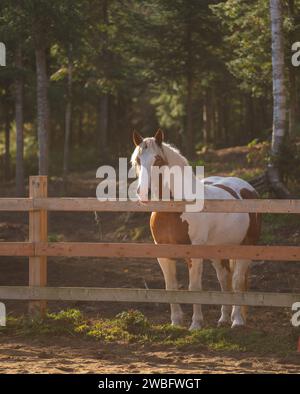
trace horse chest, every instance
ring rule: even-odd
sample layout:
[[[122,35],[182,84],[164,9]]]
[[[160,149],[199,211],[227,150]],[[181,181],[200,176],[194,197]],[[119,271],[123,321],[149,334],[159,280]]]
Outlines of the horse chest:
[[[153,212],[150,219],[150,227],[153,238],[156,243],[186,244],[190,244],[191,242],[189,235],[189,227],[187,222],[182,220],[179,213]]]

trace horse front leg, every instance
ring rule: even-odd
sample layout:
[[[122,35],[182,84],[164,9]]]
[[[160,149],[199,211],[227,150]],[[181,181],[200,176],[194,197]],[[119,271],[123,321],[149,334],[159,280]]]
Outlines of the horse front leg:
[[[233,273],[232,284],[234,292],[246,292],[248,285],[248,276],[249,266],[251,262],[250,260],[236,260],[234,264]],[[246,318],[247,306],[233,306],[232,311],[231,317],[232,323],[232,328],[246,325]]]
[[[166,290],[178,290],[178,285],[176,273],[176,261],[168,258],[157,258],[163,273],[165,281],[165,286]],[[183,313],[180,304],[170,304],[171,312],[171,319],[172,325],[183,325]]]
[[[192,258],[188,260],[189,276],[189,291],[197,291],[202,290],[202,283],[203,263],[203,259],[196,258]],[[202,304],[193,304],[193,313],[192,322],[189,329],[191,330],[200,329],[203,323]]]
[[[218,280],[222,291],[231,291],[232,289],[232,275],[230,267],[230,263],[229,260],[218,260],[214,259],[216,260],[211,260],[214,268],[215,268]],[[218,321],[218,326],[226,325],[230,323],[231,322],[231,318],[230,318],[232,307],[229,305],[222,305],[221,310],[221,315]]]

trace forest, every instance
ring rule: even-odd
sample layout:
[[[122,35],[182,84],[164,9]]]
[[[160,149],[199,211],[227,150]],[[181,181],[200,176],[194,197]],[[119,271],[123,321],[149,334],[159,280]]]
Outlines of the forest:
[[[261,143],[271,144],[273,109],[270,5],[268,0],[59,0],[0,0],[0,41],[6,45],[6,67],[0,67],[0,182],[16,181],[16,195],[24,195],[28,176],[39,173],[66,178],[70,172],[96,168],[101,164],[114,162],[119,157],[128,156],[132,150],[132,129],[146,136],[159,127],[165,131],[168,140],[180,148],[191,161],[196,161],[198,153],[206,149]],[[278,160],[288,178],[299,179],[300,155],[298,141],[300,134],[300,68],[292,65],[293,44],[300,40],[300,0],[283,0],[281,4],[283,45],[281,49],[284,60],[284,79],[286,100],[284,132]]]
[[[94,375],[97,390],[100,374],[201,374],[201,379],[214,374],[250,374],[264,374],[270,383],[269,374],[299,374],[300,354],[300,226],[300,0],[0,0],[0,373],[31,374],[70,374],[73,386],[75,373]],[[204,212],[183,211],[188,201],[176,201],[175,187],[162,172],[155,182],[147,176],[154,167],[185,169],[204,168],[206,180]],[[129,158],[138,178],[134,190],[135,201],[127,201],[123,186],[136,183],[131,176],[126,178]],[[183,190],[201,183],[186,176],[180,180]],[[171,201],[147,201],[164,199],[161,189],[166,183]],[[104,177],[106,182],[101,194],[96,192]],[[110,179],[109,165],[118,171]],[[196,189],[192,199],[203,201]],[[121,157],[127,165],[126,171],[119,163]],[[109,196],[110,186],[118,192]]]

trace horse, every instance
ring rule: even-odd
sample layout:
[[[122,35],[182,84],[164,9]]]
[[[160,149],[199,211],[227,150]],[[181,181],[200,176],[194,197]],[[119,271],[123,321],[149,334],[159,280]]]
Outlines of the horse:
[[[151,212],[150,227],[153,240],[157,244],[228,245],[255,244],[259,240],[261,225],[261,215],[257,213],[217,213],[195,212]],[[153,137],[144,138],[137,132],[133,131],[133,140],[135,148],[131,157],[131,163],[138,177],[137,197],[142,202],[148,201],[148,194],[151,190],[151,171],[154,166],[171,168],[178,165],[181,169],[189,165],[187,160],[178,149],[164,141],[164,133],[159,129]],[[205,199],[249,199],[258,198],[257,192],[248,182],[236,177],[227,177],[213,176],[200,180],[193,174],[193,182],[202,182]],[[241,259],[232,260],[224,259],[211,259],[222,291],[242,292],[247,290],[249,269],[251,260]],[[218,326],[230,324],[232,328],[246,326],[246,307],[222,305]],[[187,260],[189,275],[189,291],[202,291],[203,258],[192,258]],[[168,258],[157,258],[164,276],[166,290],[178,290],[176,271],[176,260]],[[203,324],[202,306],[194,303],[192,321],[189,330],[200,329]],[[172,325],[183,325],[183,313],[180,304],[170,304]],[[160,190],[161,185],[156,185],[156,189]],[[170,184],[170,194],[174,193]],[[159,180],[161,184],[163,175],[161,175]],[[145,177],[146,172],[149,176]]]

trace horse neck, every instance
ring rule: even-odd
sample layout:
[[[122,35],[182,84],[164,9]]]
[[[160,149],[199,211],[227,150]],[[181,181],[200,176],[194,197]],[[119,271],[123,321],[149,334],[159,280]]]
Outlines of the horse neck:
[[[168,163],[168,167],[171,169],[173,166],[177,166],[181,168],[182,172],[182,187],[183,197],[184,195],[184,189],[183,191],[184,186],[191,188],[193,191],[195,188],[196,182],[200,182],[200,181],[196,176],[193,170],[192,169],[191,176],[186,172],[184,168],[188,166],[187,162],[180,160],[182,161],[174,161],[173,164]],[[172,199],[175,195],[175,189],[173,180],[171,180],[170,185],[170,193]],[[161,197],[161,180],[160,182],[159,188],[160,192],[160,199]],[[189,182],[191,183],[187,183],[187,180],[191,181]]]
[[[185,166],[189,166],[187,159],[178,152],[178,151],[167,145],[163,145],[163,149],[165,158],[168,164],[169,168],[173,166],[178,166],[182,169],[183,177],[185,176],[184,169]],[[192,185],[188,185],[195,190],[197,184],[198,186],[201,181],[201,187],[203,187],[204,195],[211,199],[219,197],[219,192],[216,188],[212,187],[208,187],[208,185],[203,184],[200,179],[196,175],[193,170],[191,180]],[[171,184],[171,188],[170,192],[174,197],[174,191],[173,184]],[[186,178],[182,180],[186,182]]]

